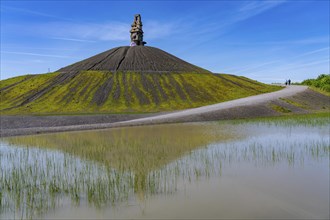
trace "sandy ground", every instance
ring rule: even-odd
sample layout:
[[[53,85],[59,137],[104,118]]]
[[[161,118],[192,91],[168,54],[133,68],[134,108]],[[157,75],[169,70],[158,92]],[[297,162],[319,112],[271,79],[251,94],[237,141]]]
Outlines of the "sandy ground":
[[[268,106],[272,104],[279,105],[288,109],[293,113],[306,113],[322,109],[329,109],[329,97],[323,95],[310,90],[305,86],[288,86],[279,91],[253,96],[207,106],[179,111],[171,113],[158,114],[114,115],[97,115],[75,116],[1,116],[1,128],[0,133],[1,137],[21,135],[26,135],[50,132],[58,132],[79,130],[100,129],[116,127],[144,125],[166,123],[205,121],[244,118],[281,115]],[[296,102],[306,104],[306,108],[301,108],[283,101],[283,98],[288,98]]]

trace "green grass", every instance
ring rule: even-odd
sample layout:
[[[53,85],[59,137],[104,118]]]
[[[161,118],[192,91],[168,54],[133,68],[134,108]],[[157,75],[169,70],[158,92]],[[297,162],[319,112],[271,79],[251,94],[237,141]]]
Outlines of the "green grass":
[[[230,75],[205,73],[201,74],[193,73],[169,73],[155,74],[147,73],[119,72],[115,73],[96,71],[82,71],[73,78],[69,80],[58,83],[54,83],[62,76],[58,73],[53,73],[30,76],[23,76],[1,81],[1,87],[4,88],[0,93],[1,102],[0,105],[0,110],[2,114],[59,114],[61,113],[72,114],[110,113],[134,112],[156,112],[177,110],[202,106],[274,91],[281,89],[280,87],[263,84],[246,78]],[[51,89],[29,102],[25,101],[30,97],[48,87]]]
[[[312,86],[308,87],[312,90],[325,95],[328,96],[330,96],[330,92],[328,92],[322,89]]]
[[[326,112],[319,112],[304,114],[289,114],[277,116],[267,117],[252,118],[248,119],[243,119],[231,120],[231,122],[235,124],[248,123],[254,122],[255,123],[264,123],[273,124],[288,125],[292,126],[293,125],[301,125],[320,126],[324,126],[329,124],[330,122],[330,112],[328,111]],[[223,122],[218,122],[221,123],[228,123],[228,121],[221,121]]]
[[[22,75],[24,76],[19,76],[10,78],[5,80],[1,80],[0,83],[0,89],[4,89],[3,88],[11,85],[22,81],[26,79],[32,75]]]
[[[295,101],[285,98],[281,98],[279,99],[287,103],[300,108],[306,109],[309,108],[305,105],[301,103],[299,103]]]
[[[272,109],[277,112],[282,113],[289,113],[292,111],[289,109],[285,108],[282,106],[274,104],[270,104],[271,109]]]
[[[26,99],[28,95],[39,91],[44,88],[48,86],[51,80],[55,78],[59,73],[50,73],[46,74],[42,74],[31,76],[33,75],[28,75],[24,77],[17,77],[1,81],[1,88],[9,87],[0,91],[0,110],[4,109],[14,107],[21,103]],[[30,107],[25,106],[24,110],[26,110]]]

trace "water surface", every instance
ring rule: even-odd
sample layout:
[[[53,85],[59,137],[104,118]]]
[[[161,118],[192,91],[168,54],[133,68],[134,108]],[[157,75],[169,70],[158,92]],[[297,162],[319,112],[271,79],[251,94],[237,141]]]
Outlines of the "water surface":
[[[191,123],[123,128],[95,131],[72,132],[7,138],[1,140],[0,155],[1,174],[0,179],[0,218],[85,218],[89,219],[130,218],[294,218],[298,219],[329,218],[329,123],[322,118],[316,118],[301,122],[287,119],[254,121]]]

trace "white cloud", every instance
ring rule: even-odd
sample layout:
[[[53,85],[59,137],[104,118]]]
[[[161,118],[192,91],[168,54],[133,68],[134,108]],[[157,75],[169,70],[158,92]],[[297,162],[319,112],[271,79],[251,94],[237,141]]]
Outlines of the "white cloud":
[[[58,40],[70,41],[81,42],[89,42],[92,43],[97,41],[85,40],[81,39],[69,38],[58,37],[54,37],[51,39]]]
[[[328,62],[329,57],[325,59],[324,58],[320,60],[314,60],[317,58],[315,57],[310,57],[310,55],[314,55],[325,51],[329,51],[329,47],[325,47],[325,48],[316,49],[311,51],[306,52],[297,56],[291,57],[284,59],[276,60],[263,63],[259,64],[256,64],[245,66],[240,69],[235,68],[235,74],[248,73],[256,73],[268,71],[274,72],[273,69],[277,69],[278,72],[289,71],[291,71],[297,69],[301,69],[305,67],[312,66]],[[300,58],[304,57],[304,59],[303,60]],[[308,60],[311,58],[312,60],[313,61]],[[297,60],[294,62],[292,61]]]
[[[258,15],[275,7],[286,2],[283,0],[279,0],[277,1],[252,1],[246,2],[241,5],[235,10],[234,10],[228,18],[223,18],[220,23],[216,23],[210,28],[213,32],[215,30],[219,31],[219,29],[225,29],[238,23]]]
[[[17,31],[33,37],[34,36],[42,37],[57,40],[61,40],[81,42],[111,41],[120,41],[129,40],[129,33],[130,25],[125,23],[115,22],[110,22],[102,24],[92,23],[84,23],[62,22],[47,22],[45,23],[41,23],[31,24],[28,26],[21,25],[11,26],[11,28],[17,30]]]
[[[102,24],[95,24],[91,26],[87,26],[88,29],[92,27],[93,32],[89,32],[89,33],[86,37],[91,39],[95,39],[107,41],[127,41],[130,39],[129,36],[130,25],[125,23],[115,22],[110,22],[112,23]]]
[[[316,75],[322,73],[329,73],[329,59],[324,59],[320,60],[316,60],[308,62],[299,62],[286,64],[282,64],[263,69],[258,71],[250,72],[245,74],[246,76],[251,77],[258,79],[266,75],[270,76],[271,75],[278,76],[282,76],[284,80],[289,75],[291,75],[291,77],[296,76],[296,80],[298,80],[297,76],[298,78],[299,76],[299,80],[309,78],[306,74],[312,74]]]
[[[46,54],[32,53],[24,52],[8,51],[1,51],[1,53],[8,54],[26,55],[33,56],[47,57],[60,58],[71,58],[73,57],[66,56],[56,55],[50,54]]]
[[[21,25],[22,26],[10,27],[29,35],[36,36],[36,35],[45,37],[50,39],[71,41],[80,42],[112,41],[130,41],[130,31],[131,25],[127,23],[118,22],[96,23],[83,23],[61,22],[50,22],[46,23],[30,25],[28,28]],[[159,39],[171,35],[174,31],[174,24],[168,23],[164,24],[157,21],[145,21],[143,29],[145,33],[145,39]]]
[[[146,21],[143,30],[144,28],[145,35],[145,39],[159,39],[170,35],[173,34],[173,33],[175,29],[175,24],[173,23],[161,23],[157,21]]]
[[[283,41],[260,41],[260,40],[252,42],[251,41],[231,42],[226,42],[226,44],[231,45],[244,45],[242,46],[249,45],[266,45],[270,46],[285,45],[307,45],[320,44],[329,43],[329,36],[320,36],[318,37],[313,37],[301,39],[294,39]],[[325,49],[323,48],[323,50],[327,50]]]
[[[280,61],[278,60],[274,60],[276,61],[272,61],[259,64],[255,65],[248,66],[247,68],[244,68],[240,70],[234,72],[237,74],[243,73],[244,72],[258,69],[262,67],[271,65],[272,64],[277,63]]]
[[[292,58],[297,58],[307,56],[318,53],[325,51],[329,51],[330,48],[328,47],[324,47],[326,48],[322,48],[307,52],[294,57]]]
[[[71,19],[63,18],[65,17],[55,16],[50,13],[44,13],[28,9],[24,8],[14,7],[5,6],[1,6],[1,11],[4,12],[16,12],[21,13],[28,14],[40,17],[44,17],[51,18],[58,20],[62,20],[71,21]]]
[[[289,65],[281,67],[283,68],[281,69],[286,71],[289,70],[303,69],[302,68],[310,66],[313,66],[325,63],[329,63],[330,61],[329,59],[325,59],[323,60],[319,60],[306,63],[296,64]]]
[[[202,40],[195,41],[194,43],[189,43],[190,47],[185,49],[186,50],[209,42],[218,38],[222,35],[226,33],[234,27],[239,23],[258,15],[282,4],[286,1],[282,0],[277,0],[275,1],[248,1],[240,3],[238,7],[235,8],[231,11],[227,15],[223,17],[219,17],[219,14],[209,15],[209,20],[216,21],[216,22],[209,23],[202,26],[200,24],[200,18],[198,17],[195,19],[188,21],[190,27],[189,31],[185,29],[186,34],[193,38],[199,39],[200,35]]]
[[[284,0],[279,0],[277,1],[250,1],[244,4],[239,8],[238,9],[237,14],[232,21],[234,23],[240,21],[245,20],[252,17],[264,12],[281,4],[285,2]]]

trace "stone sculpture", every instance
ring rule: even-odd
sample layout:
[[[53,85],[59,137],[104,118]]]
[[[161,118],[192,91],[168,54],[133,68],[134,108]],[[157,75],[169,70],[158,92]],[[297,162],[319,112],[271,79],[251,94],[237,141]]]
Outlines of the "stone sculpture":
[[[131,41],[130,46],[143,46],[147,43],[143,41],[143,34],[141,16],[140,14],[136,14],[134,17],[134,20],[131,26],[132,27],[130,31],[131,35]]]

